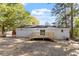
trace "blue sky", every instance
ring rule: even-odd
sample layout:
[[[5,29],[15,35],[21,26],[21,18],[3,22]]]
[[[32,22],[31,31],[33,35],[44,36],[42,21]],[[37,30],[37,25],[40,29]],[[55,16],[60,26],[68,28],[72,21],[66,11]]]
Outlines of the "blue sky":
[[[54,4],[44,3],[25,3],[27,4],[23,4],[26,11],[28,11],[30,14],[36,18],[37,18],[38,21],[39,19],[40,25],[45,25],[46,22],[49,22],[51,24],[53,21],[54,23],[55,17],[53,16],[51,16],[51,10],[54,6]]]

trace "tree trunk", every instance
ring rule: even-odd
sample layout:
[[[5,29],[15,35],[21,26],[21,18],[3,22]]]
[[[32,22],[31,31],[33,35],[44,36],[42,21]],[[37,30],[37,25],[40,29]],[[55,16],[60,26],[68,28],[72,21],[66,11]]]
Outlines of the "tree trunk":
[[[73,39],[73,3],[71,3],[71,39]]]
[[[67,17],[66,12],[66,6],[65,9],[65,27],[69,27],[67,25],[67,18],[66,15]]]
[[[5,31],[4,22],[2,25],[2,35],[4,38],[5,34]]]

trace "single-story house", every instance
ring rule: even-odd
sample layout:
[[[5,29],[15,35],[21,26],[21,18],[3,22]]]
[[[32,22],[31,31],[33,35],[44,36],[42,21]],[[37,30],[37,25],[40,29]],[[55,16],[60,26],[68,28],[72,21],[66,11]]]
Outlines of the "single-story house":
[[[16,28],[16,37],[22,37],[35,38],[44,38],[57,39],[63,39],[70,38],[70,34],[69,31],[70,33],[70,28],[59,28],[51,26],[45,26],[39,25],[41,26],[29,26]]]

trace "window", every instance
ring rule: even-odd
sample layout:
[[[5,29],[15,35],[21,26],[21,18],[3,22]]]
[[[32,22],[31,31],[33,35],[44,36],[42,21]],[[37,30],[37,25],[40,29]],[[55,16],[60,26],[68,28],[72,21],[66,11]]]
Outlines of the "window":
[[[40,35],[45,35],[45,30],[40,30]]]

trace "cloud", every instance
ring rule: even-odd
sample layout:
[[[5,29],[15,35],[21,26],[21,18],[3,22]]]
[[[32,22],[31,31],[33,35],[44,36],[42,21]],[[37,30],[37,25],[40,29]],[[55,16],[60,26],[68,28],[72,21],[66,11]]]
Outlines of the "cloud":
[[[51,15],[51,9],[43,8],[41,9],[34,9],[31,11],[31,15],[38,19],[40,21],[40,25],[45,25],[45,22],[49,22],[51,25],[52,23],[55,19],[53,18],[56,18]]]
[[[44,8],[40,9],[38,9],[32,10],[31,15],[35,15],[38,16],[43,15],[47,13],[50,13],[51,11],[51,10]]]
[[[21,3],[23,6],[28,5],[28,3]]]

